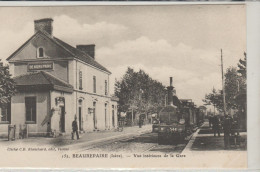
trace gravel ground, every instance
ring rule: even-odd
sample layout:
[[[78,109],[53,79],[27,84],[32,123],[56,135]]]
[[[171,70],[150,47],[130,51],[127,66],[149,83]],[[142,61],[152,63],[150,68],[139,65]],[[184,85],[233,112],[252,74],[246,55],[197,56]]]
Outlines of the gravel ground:
[[[143,134],[137,137],[130,138],[112,142],[104,143],[100,145],[97,145],[93,147],[84,150],[83,152],[90,152],[88,151],[95,152],[113,152],[120,153],[118,152],[125,153],[165,153],[169,154],[174,153],[181,153],[182,151],[185,147],[188,141],[184,143],[175,145],[158,145],[157,139],[159,134],[155,133],[146,133],[148,134]]]

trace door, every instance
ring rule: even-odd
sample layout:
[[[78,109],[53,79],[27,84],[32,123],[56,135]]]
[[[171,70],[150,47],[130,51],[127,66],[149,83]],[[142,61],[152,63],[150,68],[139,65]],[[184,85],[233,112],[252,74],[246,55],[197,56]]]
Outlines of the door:
[[[105,129],[109,128],[108,127],[108,123],[107,114],[107,104],[105,104]]]
[[[82,108],[80,106],[78,110],[79,114],[79,130],[83,131],[82,130]]]
[[[61,132],[65,132],[65,107],[64,106],[60,106],[61,113],[60,120],[60,130]]]
[[[114,110],[114,105],[112,105],[112,126],[115,127],[115,123]]]

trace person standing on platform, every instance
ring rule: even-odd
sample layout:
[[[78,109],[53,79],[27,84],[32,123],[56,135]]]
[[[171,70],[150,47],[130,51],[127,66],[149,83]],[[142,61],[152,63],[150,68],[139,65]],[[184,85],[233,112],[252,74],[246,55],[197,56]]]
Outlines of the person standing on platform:
[[[219,137],[220,137],[220,122],[218,116],[214,116],[212,120],[212,127],[214,134],[214,138],[216,135],[217,132]]]
[[[209,119],[209,126],[211,129],[212,123],[212,116],[210,114],[208,121]]]
[[[75,114],[74,121],[72,123],[72,131],[73,129],[72,134],[72,140],[74,140],[74,134],[75,132],[78,140],[79,138],[78,129],[77,118]]]
[[[230,116],[226,115],[225,116],[223,123],[224,139],[224,141],[225,149],[229,149],[230,147],[230,136],[231,132],[232,120]]]

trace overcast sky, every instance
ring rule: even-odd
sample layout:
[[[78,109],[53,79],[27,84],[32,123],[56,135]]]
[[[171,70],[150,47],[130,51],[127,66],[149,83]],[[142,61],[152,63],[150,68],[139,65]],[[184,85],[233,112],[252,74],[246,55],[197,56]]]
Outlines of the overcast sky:
[[[177,92],[178,98],[192,98],[197,105],[203,105],[202,100],[206,94],[212,90],[213,86],[218,89],[221,87],[220,49],[223,48],[224,68],[231,66],[237,66],[238,60],[243,57],[243,52],[246,51],[246,9],[244,5],[171,5],[166,6],[91,6],[69,7],[0,7],[0,19],[1,23],[0,32],[0,55],[1,59],[5,59],[30,37],[34,32],[33,20],[49,17],[53,18],[54,37],[55,36],[74,46],[78,44],[96,44],[96,60],[105,66],[112,72],[111,81],[121,78],[128,66],[132,67],[137,70],[142,69],[149,74],[152,78],[161,82],[167,87],[169,83],[169,77],[172,75]],[[109,84],[113,86],[113,81]]]

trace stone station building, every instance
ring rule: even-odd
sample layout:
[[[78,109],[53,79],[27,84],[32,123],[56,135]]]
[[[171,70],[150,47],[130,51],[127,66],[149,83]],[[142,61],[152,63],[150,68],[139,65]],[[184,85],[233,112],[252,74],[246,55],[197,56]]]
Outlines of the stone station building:
[[[110,95],[110,90],[109,85],[111,72],[95,60],[95,45],[77,45],[76,48],[53,36],[53,20],[49,18],[34,20],[35,34],[11,55],[7,59],[10,66],[10,72],[14,78],[17,87],[18,93],[12,97],[10,106],[3,112],[8,118],[0,123],[0,133],[7,133],[7,125],[12,124],[19,126],[27,124],[29,135],[46,135],[54,132],[60,134],[72,132],[72,122],[76,115],[80,132],[102,130],[109,130],[117,127],[117,98]]]

